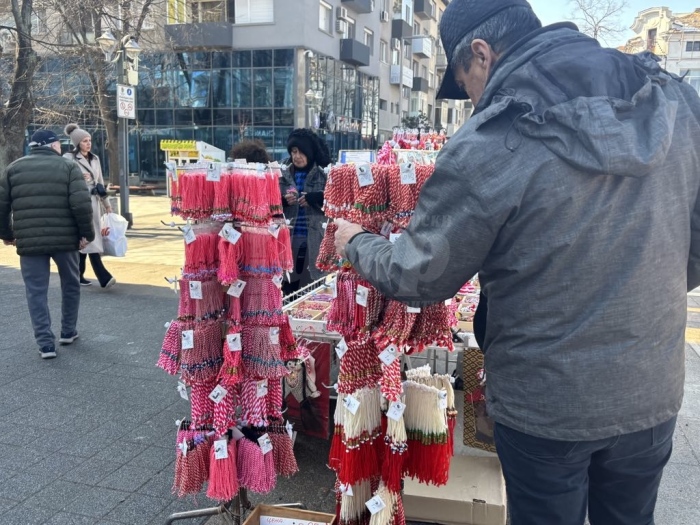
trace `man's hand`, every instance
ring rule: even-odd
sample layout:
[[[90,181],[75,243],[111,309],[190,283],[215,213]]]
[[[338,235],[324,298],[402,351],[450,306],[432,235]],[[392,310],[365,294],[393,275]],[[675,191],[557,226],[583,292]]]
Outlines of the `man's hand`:
[[[110,230],[109,226],[101,229],[101,235],[102,237],[106,237],[109,236]]]
[[[112,213],[112,208],[108,203],[107,205],[106,203],[105,208],[106,213]]]
[[[287,205],[292,205],[297,204],[298,200],[298,192],[294,189],[290,189],[285,195],[285,199],[287,203]]]
[[[82,250],[89,244],[89,241],[84,237],[80,239],[79,244],[79,249]]]
[[[363,228],[359,225],[347,221],[342,219],[336,219],[334,221],[338,228],[335,234],[335,246],[336,252],[344,258],[346,257],[345,249],[347,244],[353,236],[363,231]]]
[[[6,246],[16,246],[16,241],[14,240],[9,241],[7,240],[3,240],[3,244]]]
[[[308,204],[306,198],[306,194],[304,193],[303,192],[301,196],[298,200],[298,204],[303,207],[308,207]]]

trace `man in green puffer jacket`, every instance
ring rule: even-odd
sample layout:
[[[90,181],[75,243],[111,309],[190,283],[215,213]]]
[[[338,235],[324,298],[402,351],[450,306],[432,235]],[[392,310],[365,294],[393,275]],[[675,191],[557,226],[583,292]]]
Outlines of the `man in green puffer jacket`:
[[[62,293],[62,324],[60,344],[71,344],[78,336],[76,329],[80,298],[79,273],[79,250],[95,239],[95,233],[92,224],[92,209],[90,195],[78,164],[62,157],[60,143],[55,133],[47,130],[39,130],[31,137],[30,154],[10,164],[4,174],[0,175],[0,237],[6,246],[13,245],[17,247],[34,334],[43,359],[56,357],[54,335],[52,331],[47,297],[50,273],[50,259],[55,262],[60,276]]]

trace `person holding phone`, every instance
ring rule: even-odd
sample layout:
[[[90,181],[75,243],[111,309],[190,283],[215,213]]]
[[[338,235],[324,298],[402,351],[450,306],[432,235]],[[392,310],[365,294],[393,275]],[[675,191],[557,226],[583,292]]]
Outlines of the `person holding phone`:
[[[107,235],[109,231],[101,231],[101,218],[104,213],[111,213],[112,209],[108,199],[104,184],[100,160],[98,156],[91,152],[91,135],[76,124],[68,124],[64,129],[65,134],[69,136],[74,147],[73,151],[65,154],[64,157],[74,160],[81,168],[83,176],[91,195],[93,214],[93,225],[96,233],[95,240],[88,244],[80,253],[80,286],[90,286],[92,282],[85,278],[86,261],[89,256],[91,265],[101,287],[106,290],[115,284],[116,280],[105,267],[102,261],[101,255],[104,251],[102,236]]]

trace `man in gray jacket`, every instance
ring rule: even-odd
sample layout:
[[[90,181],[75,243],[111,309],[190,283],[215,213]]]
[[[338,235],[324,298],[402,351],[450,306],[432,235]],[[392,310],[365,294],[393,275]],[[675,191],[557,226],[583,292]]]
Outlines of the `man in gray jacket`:
[[[20,259],[21,272],[25,285],[29,311],[36,341],[43,359],[56,357],[55,344],[47,298],[51,258],[57,266],[61,282],[62,297],[61,344],[71,344],[78,336],[76,329],[80,297],[79,272],[79,250],[94,239],[95,233],[92,224],[92,209],[90,195],[80,169],[75,162],[61,157],[60,143],[55,133],[47,130],[39,130],[32,135],[30,146],[30,154],[10,164],[0,178],[0,237],[6,245],[15,245]]]
[[[661,474],[671,452],[673,430],[683,397],[686,291],[700,285],[700,98],[691,86],[661,69],[652,55],[631,56],[603,47],[568,23],[542,28],[526,0],[453,0],[445,11],[439,29],[449,63],[439,97],[472,99],[475,113],[440,152],[433,177],[424,185],[412,223],[395,243],[342,221],[335,244],[361,274],[387,295],[419,307],[449,298],[477,271],[488,302],[484,343],[487,409],[496,422],[495,440],[505,476],[512,525],[582,525],[588,510],[591,525],[651,525]]]

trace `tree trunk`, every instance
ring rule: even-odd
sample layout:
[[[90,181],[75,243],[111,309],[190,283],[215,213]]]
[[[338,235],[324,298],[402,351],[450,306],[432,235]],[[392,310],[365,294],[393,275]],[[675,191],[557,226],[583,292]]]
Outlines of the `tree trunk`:
[[[24,154],[25,132],[32,116],[33,102],[31,95],[31,88],[35,71],[39,63],[39,59],[32,47],[31,32],[31,26],[32,0],[18,0],[12,0],[12,10],[16,29],[16,45],[15,66],[10,95],[7,105],[0,114],[0,124],[2,131],[0,138],[0,169],[4,170],[8,164]]]

